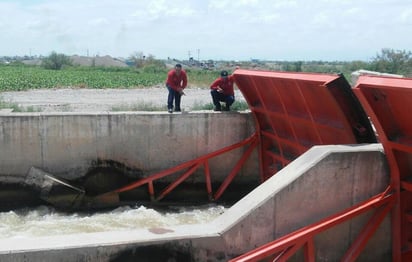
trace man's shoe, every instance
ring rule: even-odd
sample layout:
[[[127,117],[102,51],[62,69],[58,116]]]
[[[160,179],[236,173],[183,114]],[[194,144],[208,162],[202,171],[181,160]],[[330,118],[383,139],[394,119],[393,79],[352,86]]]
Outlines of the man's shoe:
[[[224,111],[230,111],[230,106],[225,106]]]
[[[214,111],[221,111],[221,107],[214,107]]]
[[[169,108],[168,111],[168,113],[173,113],[173,109]]]
[[[179,108],[177,108],[173,111],[177,112],[181,112],[181,109]]]

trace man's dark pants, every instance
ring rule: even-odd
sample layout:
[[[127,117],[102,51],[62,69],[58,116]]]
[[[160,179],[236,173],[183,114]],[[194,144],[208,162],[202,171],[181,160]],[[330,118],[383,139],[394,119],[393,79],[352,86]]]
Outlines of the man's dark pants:
[[[225,102],[226,104],[226,109],[230,109],[228,108],[233,104],[235,100],[234,96],[228,95],[224,95],[224,94],[219,92],[216,90],[211,90],[211,94],[213,102],[213,103],[215,106],[215,108],[220,109],[221,107],[220,101],[221,102]]]
[[[174,90],[168,85],[166,85],[167,88],[169,92],[168,96],[167,105],[168,109],[173,109],[173,100],[175,103],[175,111],[180,111],[181,95],[180,93]]]

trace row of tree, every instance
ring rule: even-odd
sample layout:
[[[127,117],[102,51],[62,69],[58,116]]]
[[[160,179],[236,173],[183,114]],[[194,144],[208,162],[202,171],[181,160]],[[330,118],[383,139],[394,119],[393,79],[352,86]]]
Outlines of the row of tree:
[[[361,69],[375,71],[385,73],[398,74],[410,77],[412,77],[412,54],[410,51],[389,49],[385,48],[373,58],[369,61],[332,62],[313,61],[309,62],[298,61],[292,62],[284,62],[281,69],[285,71],[306,72],[335,73],[349,73]]]
[[[376,71],[384,73],[399,74],[406,76],[412,76],[412,55],[411,51],[389,49],[385,48],[370,61],[333,62],[325,62],[321,61],[315,62],[305,62],[301,61],[291,62],[281,62],[281,70],[285,71],[331,73],[349,73],[361,69]],[[155,73],[160,70],[164,70],[165,66],[164,61],[158,60],[152,55],[145,56],[142,52],[136,52],[128,58],[130,64],[138,68],[143,68],[148,71]],[[53,52],[42,60],[42,66],[48,69],[58,70],[65,66],[71,66],[71,58],[63,54]]]
[[[391,49],[382,49],[381,53],[376,56],[371,63],[370,69],[376,71],[396,74],[400,74],[408,76],[412,76],[412,54],[410,51],[400,50],[396,51]]]

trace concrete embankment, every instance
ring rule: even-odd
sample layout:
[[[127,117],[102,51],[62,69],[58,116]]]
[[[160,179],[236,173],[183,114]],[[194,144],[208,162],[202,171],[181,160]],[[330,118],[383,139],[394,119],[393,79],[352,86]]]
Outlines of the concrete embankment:
[[[0,115],[0,182],[3,188],[0,198],[2,206],[20,205],[34,199],[33,195],[13,185],[21,184],[31,167],[36,167],[65,180],[86,184],[94,184],[94,190],[102,192],[109,189],[104,187],[116,185],[117,181],[113,177],[127,177],[129,182],[174,166],[244,140],[254,132],[254,120],[249,112],[235,112],[215,113],[208,111],[194,113],[173,114],[154,112],[129,112],[63,113],[4,113]],[[212,182],[221,183],[241,156],[244,149],[239,149],[214,158],[209,161],[212,177]],[[256,151],[240,170],[236,183],[257,185],[259,180]],[[188,182],[193,185],[204,183],[203,170],[197,170]],[[103,167],[116,175],[102,179],[98,174]],[[95,175],[95,180],[83,180],[87,175]],[[175,176],[162,180],[167,183],[176,179]]]
[[[211,223],[204,225],[182,226],[170,228],[153,228],[122,232],[112,232],[25,239],[10,239],[0,241],[0,261],[127,261],[127,259],[137,259],[148,261],[161,261],[173,258],[177,261],[225,261],[300,228],[337,213],[384,191],[389,182],[389,173],[382,148],[380,144],[371,145],[327,146],[314,147],[287,166],[271,178],[251,192]],[[373,210],[319,234],[314,240],[317,261],[338,261],[370,217]],[[391,261],[391,235],[390,218],[388,215],[373,236],[357,261]],[[303,261],[297,254],[296,261]]]

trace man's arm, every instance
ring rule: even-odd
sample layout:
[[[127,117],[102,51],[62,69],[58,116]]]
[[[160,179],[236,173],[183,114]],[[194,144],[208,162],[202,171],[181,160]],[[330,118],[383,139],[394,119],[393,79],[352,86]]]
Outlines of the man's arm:
[[[217,89],[220,87],[220,78],[217,79],[211,84],[210,89],[216,90]]]
[[[185,71],[180,72],[182,73],[182,89],[186,88],[188,82],[187,77],[187,75]]]
[[[219,78],[217,79],[211,84],[210,89],[215,90],[221,93],[222,91],[223,93],[223,89],[221,87],[221,79]]]

